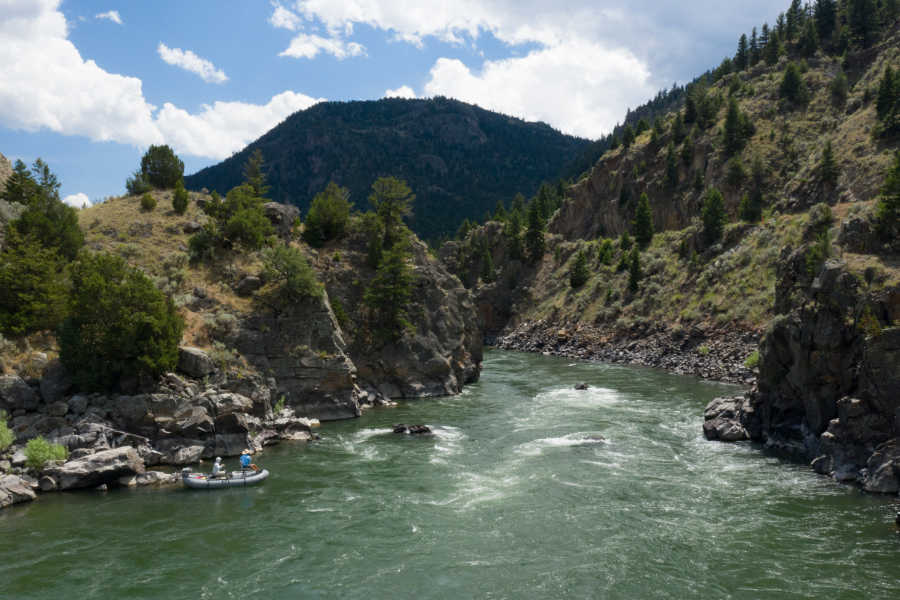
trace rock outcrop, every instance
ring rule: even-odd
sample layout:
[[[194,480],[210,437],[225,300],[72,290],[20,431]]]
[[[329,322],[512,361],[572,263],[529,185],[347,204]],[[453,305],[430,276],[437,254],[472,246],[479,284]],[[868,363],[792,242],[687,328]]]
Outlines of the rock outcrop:
[[[779,266],[776,309],[780,313],[771,324],[761,342],[758,384],[747,396],[714,400],[706,409],[704,429],[707,438],[728,441],[752,439],[806,458],[815,470],[841,481],[856,481],[869,491],[895,493],[900,487],[900,329],[900,286],[884,272],[854,272],[844,260],[828,259],[815,270],[808,259],[812,241],[793,251],[784,251]]]
[[[19,503],[28,502],[34,500],[37,495],[33,487],[27,480],[15,475],[0,475],[0,509]]]
[[[49,467],[44,469],[43,475],[52,479],[59,490],[95,487],[104,484],[116,483],[122,477],[130,477],[145,473],[144,463],[135,449],[129,446],[97,452],[76,460],[70,460],[62,464]]]

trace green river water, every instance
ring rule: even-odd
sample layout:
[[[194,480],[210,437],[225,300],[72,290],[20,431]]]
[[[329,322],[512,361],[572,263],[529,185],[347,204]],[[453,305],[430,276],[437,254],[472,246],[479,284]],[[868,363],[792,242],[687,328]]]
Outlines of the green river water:
[[[401,403],[398,408],[371,410],[358,420],[322,425],[320,443],[276,445],[255,459],[273,475],[255,488],[212,491],[169,488],[44,495],[35,503],[0,511],[0,599],[238,598],[242,599],[353,598],[625,598],[900,598],[900,538],[892,526],[898,499],[870,496],[820,477],[806,467],[768,456],[748,445],[705,442],[701,432],[703,406],[712,398],[736,388],[647,369],[584,363],[495,350],[487,354],[481,381],[457,397]],[[395,422],[427,423],[436,433],[429,437],[394,435],[387,429]],[[586,392],[572,390],[581,380],[592,386]]]

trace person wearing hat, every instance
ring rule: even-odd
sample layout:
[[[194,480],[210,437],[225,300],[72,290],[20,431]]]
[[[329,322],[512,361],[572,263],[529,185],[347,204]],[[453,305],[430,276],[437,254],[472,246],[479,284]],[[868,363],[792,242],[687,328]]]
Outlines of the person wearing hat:
[[[214,464],[212,468],[212,478],[221,478],[225,477],[225,471],[223,467],[221,457],[216,457]]]

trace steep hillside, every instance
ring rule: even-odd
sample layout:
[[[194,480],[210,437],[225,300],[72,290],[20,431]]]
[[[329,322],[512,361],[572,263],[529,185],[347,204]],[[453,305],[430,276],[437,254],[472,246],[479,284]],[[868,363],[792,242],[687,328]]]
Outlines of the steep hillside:
[[[322,103],[293,115],[239,153],[221,163],[184,178],[189,189],[206,188],[224,193],[242,180],[242,167],[251,153],[259,148],[265,159],[265,171],[273,200],[298,206],[305,213],[313,196],[331,180],[349,189],[356,209],[367,210],[371,183],[379,176],[392,175],[407,181],[417,196],[409,225],[420,237],[431,239],[455,232],[464,218],[480,219],[501,200],[508,202],[518,191],[530,197],[542,182],[553,180],[588,142],[559,133],[543,123],[530,123],[446,98],[426,100],[387,99],[367,102]]]

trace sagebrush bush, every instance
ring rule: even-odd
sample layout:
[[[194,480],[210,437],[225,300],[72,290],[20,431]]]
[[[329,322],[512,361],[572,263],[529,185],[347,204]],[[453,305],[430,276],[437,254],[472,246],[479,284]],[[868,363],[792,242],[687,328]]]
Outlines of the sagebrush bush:
[[[41,471],[47,463],[52,460],[66,460],[68,453],[65,447],[59,444],[51,444],[42,437],[37,437],[28,441],[25,448],[25,453],[26,459],[25,464],[27,467],[36,471]]]
[[[4,411],[0,411],[0,452],[4,451],[11,446],[14,441],[15,437],[13,433],[8,426],[6,420],[7,416]]]
[[[150,192],[145,192],[141,197],[140,203],[142,210],[147,211],[153,211],[157,204],[157,202]]]

